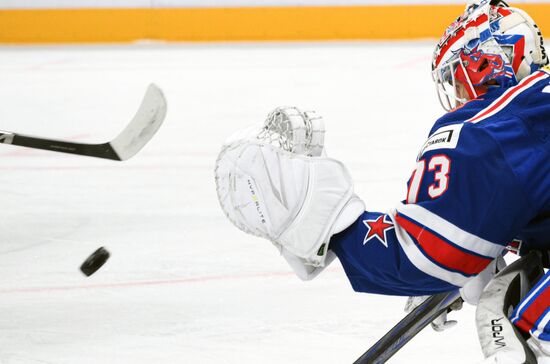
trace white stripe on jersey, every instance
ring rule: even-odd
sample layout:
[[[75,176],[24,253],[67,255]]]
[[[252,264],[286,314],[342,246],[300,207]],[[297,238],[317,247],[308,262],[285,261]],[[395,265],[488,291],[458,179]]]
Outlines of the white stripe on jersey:
[[[525,78],[515,86],[510,88],[494,101],[486,108],[480,111],[474,116],[465,122],[477,123],[496,114],[504,108],[524,91],[540,81],[550,77],[546,72],[536,72]]]
[[[398,212],[413,219],[446,239],[456,245],[468,251],[487,257],[494,258],[501,254],[505,247],[491,242],[461,229],[457,226],[444,219],[421,206],[413,204],[404,204],[400,203],[396,208]]]
[[[550,281],[550,276],[546,277],[544,281],[539,283],[537,289],[535,289],[525,300],[524,298],[522,302],[516,311],[516,315],[510,319],[512,322],[516,322],[525,309],[525,306],[529,304],[533,299],[534,296],[543,289],[544,289],[546,284]]]
[[[537,338],[545,331],[544,328],[549,324],[550,320],[550,311],[543,316],[543,317],[535,330],[532,329],[531,331],[533,336],[537,337]]]
[[[434,263],[425,256],[419,249],[409,235],[399,224],[395,223],[395,216],[397,212],[394,208],[388,214],[394,223],[395,231],[398,242],[409,260],[413,265],[421,271],[429,275],[437,278],[459,287],[463,286],[472,278],[443,268]]]

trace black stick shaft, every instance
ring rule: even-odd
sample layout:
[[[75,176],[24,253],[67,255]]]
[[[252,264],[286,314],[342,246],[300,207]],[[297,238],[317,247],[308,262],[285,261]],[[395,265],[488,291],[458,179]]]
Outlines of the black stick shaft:
[[[441,314],[447,310],[455,301],[461,300],[459,291],[440,293],[430,297],[406,316],[385,335],[358,359],[353,364],[373,364],[384,363],[425,327]]]
[[[33,137],[18,134],[8,133],[0,133],[0,142],[3,143],[44,150],[94,157],[116,160],[121,160],[109,143],[97,144],[88,144],[78,143]],[[6,135],[10,135],[9,139]]]

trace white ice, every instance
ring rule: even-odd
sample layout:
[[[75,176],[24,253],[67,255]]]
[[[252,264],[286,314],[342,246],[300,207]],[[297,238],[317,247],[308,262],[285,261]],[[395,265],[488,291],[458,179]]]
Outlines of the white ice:
[[[162,86],[169,102],[166,122],[151,142],[134,158],[122,163],[1,145],[0,211],[0,363],[205,363],[351,363],[403,317],[404,298],[354,293],[338,263],[312,282],[304,283],[295,278],[270,243],[241,233],[227,221],[217,203],[213,177],[214,160],[224,138],[243,126],[262,120],[272,108],[285,104],[316,110],[325,117],[328,131],[326,141],[329,155],[346,162],[355,180],[357,191],[372,211],[384,211],[405,197],[405,184],[415,164],[415,156],[432,123],[442,113],[431,81],[430,68],[433,41],[402,43],[346,43],[143,44],[128,46],[0,47],[0,129],[83,142],[100,142],[113,138],[132,117],[149,82]],[[426,328],[389,362],[394,363],[475,363],[481,356],[474,321],[474,307],[468,306],[450,317],[459,320],[459,326],[440,334]],[[86,256],[102,245],[109,249],[113,256],[98,273],[86,279],[77,269]]]

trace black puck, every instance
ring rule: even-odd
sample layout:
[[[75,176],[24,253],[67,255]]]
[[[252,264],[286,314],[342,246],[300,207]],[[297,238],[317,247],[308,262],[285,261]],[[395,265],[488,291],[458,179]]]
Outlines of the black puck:
[[[84,275],[89,276],[93,274],[107,261],[110,256],[110,254],[104,247],[100,247],[87,258],[83,263],[80,268],[80,269]]]

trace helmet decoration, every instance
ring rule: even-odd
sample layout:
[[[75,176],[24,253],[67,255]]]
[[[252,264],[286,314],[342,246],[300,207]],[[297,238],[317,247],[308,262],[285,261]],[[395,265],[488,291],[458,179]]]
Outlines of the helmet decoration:
[[[506,88],[515,85],[522,79],[548,63],[548,58],[545,51],[541,32],[532,19],[522,10],[508,6],[505,2],[498,0],[478,0],[467,5],[465,12],[450,25],[436,47],[432,62],[432,75],[437,88],[440,102],[446,110],[450,110],[484,94],[491,88],[496,87]]]

